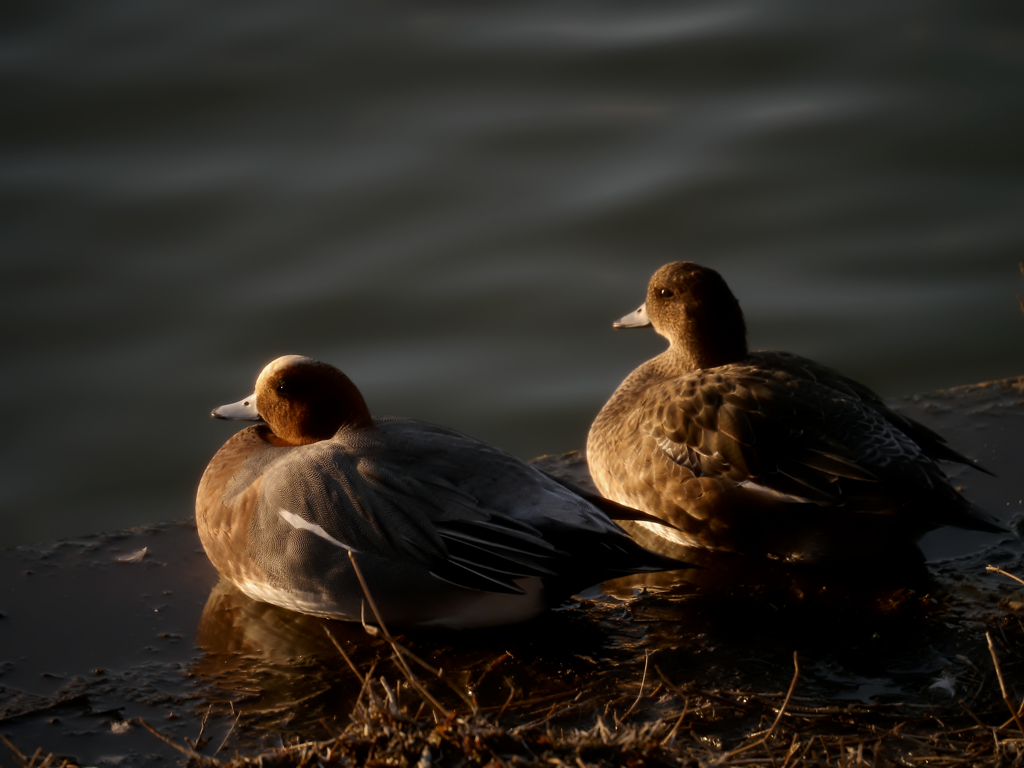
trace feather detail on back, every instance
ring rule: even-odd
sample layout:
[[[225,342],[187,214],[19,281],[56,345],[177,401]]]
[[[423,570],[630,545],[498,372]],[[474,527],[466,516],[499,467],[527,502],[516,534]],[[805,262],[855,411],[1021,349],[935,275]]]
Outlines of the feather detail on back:
[[[853,540],[885,546],[893,540],[913,540],[934,527],[952,525],[986,531],[1003,531],[1002,526],[954,491],[936,461],[957,461],[982,469],[948,446],[934,431],[889,409],[872,390],[818,363],[784,352],[747,352],[742,312],[723,280],[713,271],[688,262],[663,266],[652,278],[645,307],[651,324],[670,341],[670,349],[637,368],[622,383],[593,422],[588,439],[588,462],[600,493],[673,524],[677,532],[663,527],[664,536],[691,546],[740,551],[793,560],[824,560],[868,555]],[[862,524],[871,534],[850,538],[845,534]]]

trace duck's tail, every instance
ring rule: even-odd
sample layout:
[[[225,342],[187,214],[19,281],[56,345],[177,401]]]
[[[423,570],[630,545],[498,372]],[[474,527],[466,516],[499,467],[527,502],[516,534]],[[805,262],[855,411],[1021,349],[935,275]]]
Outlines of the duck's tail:
[[[950,519],[941,521],[945,524],[965,529],[993,533],[1012,533],[1011,529],[997,518],[979,506],[969,501]]]
[[[589,491],[574,483],[544,470],[537,468],[545,475],[590,503],[602,511],[611,519],[615,521],[627,520],[655,524],[678,530],[676,526],[658,517],[606,498],[596,493]]]

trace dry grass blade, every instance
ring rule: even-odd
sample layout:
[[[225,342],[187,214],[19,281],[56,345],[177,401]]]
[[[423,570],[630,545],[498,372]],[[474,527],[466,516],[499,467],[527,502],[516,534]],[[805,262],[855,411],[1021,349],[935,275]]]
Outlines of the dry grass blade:
[[[392,647],[398,652],[412,660],[418,664],[427,671],[447,684],[467,705],[474,714],[477,713],[478,709],[476,702],[456,683],[445,675],[444,671],[434,667],[404,646],[392,639]]]
[[[4,735],[0,734],[0,738],[14,754],[23,767],[28,765],[28,758],[10,741]]]
[[[355,700],[352,707],[352,712],[353,714],[358,711],[363,698],[370,695],[370,683],[376,670],[378,662],[375,660],[371,666],[370,670],[363,680],[363,682],[360,691]],[[426,704],[425,700],[422,704]]]
[[[689,707],[689,699],[688,697],[684,699],[684,704],[683,709],[676,721],[673,727],[667,736],[660,742],[660,746],[664,746],[672,742],[680,726],[688,713]]]
[[[991,572],[998,573],[1016,581],[1024,586],[1024,580],[997,567],[989,565],[990,566],[986,566],[986,571]]]
[[[963,700],[960,700],[959,703],[961,707],[972,720],[976,723],[978,728],[986,729],[987,727],[964,702]]]
[[[596,702],[591,699],[575,704],[569,704],[561,708],[554,704],[546,715],[538,719],[522,724],[511,729],[509,733],[513,735],[518,735],[563,716],[576,712],[584,710]]]
[[[640,690],[636,698],[631,706],[623,715],[620,722],[625,720],[634,710],[642,698],[647,674],[649,659],[649,651],[645,651],[645,661]]]
[[[730,759],[736,755],[766,744],[768,740],[773,734],[784,713],[785,713],[799,678],[800,671],[798,658],[798,654],[795,650],[793,656],[794,670],[794,674],[788,690],[782,703],[772,724],[766,732],[754,742],[730,751],[723,754],[718,762],[723,762]]]
[[[670,681],[660,669],[656,663],[655,665],[655,669],[662,681],[681,701],[688,701],[688,696],[676,685]]]
[[[220,753],[226,744],[228,739],[240,720],[242,712],[238,712],[236,717],[220,744],[214,753],[214,756]]]
[[[221,766],[225,764],[215,758],[204,756],[191,749],[182,746],[173,740],[156,730],[141,718],[137,720],[143,727],[160,740],[193,759],[201,766]]]
[[[327,626],[323,626],[324,631],[335,647],[346,662],[364,688],[366,684],[366,679],[358,670],[348,655],[340,645]]]
[[[997,676],[1003,698],[1019,731],[1024,735],[1024,727],[1018,714],[1018,708],[1010,698],[1006,688],[990,632],[986,632],[986,636],[990,653]]]
[[[443,671],[434,667],[394,639],[384,626],[371,596],[351,553],[350,558],[352,560],[362,587],[372,610],[380,623],[382,632],[394,651],[414,661],[431,674],[445,682],[467,705],[474,714],[477,712],[477,704],[460,686],[445,675]],[[347,657],[336,641],[331,637],[336,647],[348,661]],[[350,666],[355,670],[354,665],[349,661]]]
[[[794,691],[799,678],[800,671],[798,655],[795,650],[793,655],[794,673],[788,691],[775,719],[764,738],[766,739],[771,736],[786,710]]]
[[[380,629],[385,639],[391,646],[401,670],[412,688],[434,708],[437,713],[448,719],[455,714],[450,712],[425,689],[406,663],[397,643],[391,635],[386,626],[356,560],[353,552],[349,551],[349,557],[364,594],[378,623]]]
[[[504,703],[501,707],[496,718],[499,722],[502,716],[514,698],[516,691],[515,687],[511,683],[510,681],[506,680],[510,689],[509,695]]]

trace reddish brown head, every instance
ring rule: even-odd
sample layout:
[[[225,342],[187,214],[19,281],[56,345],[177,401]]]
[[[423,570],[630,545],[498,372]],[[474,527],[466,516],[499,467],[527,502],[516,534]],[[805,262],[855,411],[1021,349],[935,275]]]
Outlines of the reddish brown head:
[[[282,441],[295,445],[309,444],[332,437],[341,429],[373,429],[374,425],[368,408],[360,392],[347,376],[335,367],[308,357],[289,355],[274,360],[259,374],[254,395],[238,403],[214,409],[213,414],[217,418],[264,420]]]

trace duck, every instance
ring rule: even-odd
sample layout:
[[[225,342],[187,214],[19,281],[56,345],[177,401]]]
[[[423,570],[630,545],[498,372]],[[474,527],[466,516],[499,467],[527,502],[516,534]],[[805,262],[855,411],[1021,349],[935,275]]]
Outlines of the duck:
[[[647,551],[632,540],[613,518],[655,520],[558,479],[488,444],[448,428],[406,418],[373,418],[359,389],[340,369],[307,356],[289,355],[272,360],[258,376],[254,395],[212,410],[213,418],[259,422],[234,434],[213,457],[202,476],[197,493],[196,521],[203,548],[220,574],[250,598],[314,616],[395,626],[467,629],[525,622],[583,589],[617,576],[686,567],[686,563]]]
[[[648,513],[669,525],[653,525],[646,521],[626,521],[626,529],[646,531],[682,547],[733,552],[795,563],[834,563],[876,556],[919,539],[924,533],[944,525],[999,534],[1007,529],[953,488],[938,462],[956,462],[993,474],[958,452],[930,428],[889,408],[873,390],[817,362],[785,351],[748,351],[745,321],[740,305],[719,272],[689,261],[664,264],[651,276],[644,304],[612,325],[616,328],[651,327],[670,342],[667,350],[640,365],[622,381],[592,422],[587,439],[587,461],[596,489],[607,498]]]

